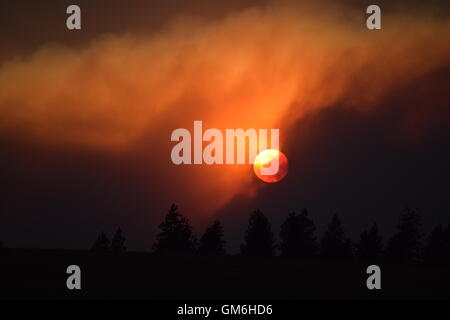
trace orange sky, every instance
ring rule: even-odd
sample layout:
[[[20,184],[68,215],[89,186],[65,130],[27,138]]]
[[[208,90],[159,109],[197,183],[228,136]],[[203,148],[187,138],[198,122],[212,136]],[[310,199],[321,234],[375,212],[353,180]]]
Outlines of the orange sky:
[[[293,122],[307,113],[341,102],[348,106],[369,111],[379,98],[450,60],[450,23],[408,13],[383,16],[383,31],[367,31],[361,12],[348,9],[344,14],[334,6],[304,7],[286,4],[264,8],[252,8],[235,12],[224,19],[208,21],[193,17],[174,18],[169,27],[153,35],[111,34],[99,37],[85,47],[77,49],[46,43],[29,58],[17,57],[6,62],[0,68],[0,131],[18,133],[31,141],[57,147],[64,146],[115,154],[143,154],[153,160],[141,170],[151,172],[155,179],[170,179],[183,176],[183,182],[170,191],[177,200],[183,194],[187,207],[202,212],[210,212],[222,206],[237,194],[251,195],[262,185],[256,182],[250,166],[176,167],[170,162],[170,134],[173,129],[181,127],[192,129],[193,120],[202,120],[205,128],[280,128],[281,145],[296,139],[286,135]],[[203,206],[195,208],[200,199]]]

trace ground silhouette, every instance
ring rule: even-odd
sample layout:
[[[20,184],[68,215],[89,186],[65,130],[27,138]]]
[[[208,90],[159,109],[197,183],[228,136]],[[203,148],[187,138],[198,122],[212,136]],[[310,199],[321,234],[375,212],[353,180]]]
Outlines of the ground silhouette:
[[[104,232],[100,232],[91,250],[49,250],[4,248],[0,250],[0,298],[19,299],[74,298],[78,299],[107,298],[196,299],[242,298],[283,299],[377,298],[388,299],[425,298],[450,298],[450,272],[450,224],[436,226],[426,239],[425,246],[421,243],[420,219],[416,211],[407,208],[402,212],[396,232],[384,247],[377,224],[362,232],[353,256],[350,240],[346,236],[339,216],[334,215],[322,237],[319,245],[316,239],[314,223],[305,209],[301,214],[291,212],[282,224],[279,232],[280,242],[278,256],[271,223],[261,211],[257,210],[250,214],[241,254],[231,255],[225,252],[224,230],[220,221],[215,221],[205,231],[198,243],[187,218],[180,213],[176,205],[172,205],[161,224],[153,251],[141,252],[128,251],[125,247],[125,238],[120,228],[114,233],[111,243]],[[67,276],[66,267],[73,264],[80,265],[83,277],[82,292],[68,291],[65,285]],[[383,291],[369,291],[365,286],[367,266],[375,263],[381,267]]]

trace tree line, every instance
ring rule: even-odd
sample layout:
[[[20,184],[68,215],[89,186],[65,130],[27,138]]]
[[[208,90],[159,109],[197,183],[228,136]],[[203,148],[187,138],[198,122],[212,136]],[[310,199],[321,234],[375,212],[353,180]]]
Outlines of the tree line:
[[[334,214],[323,236],[319,241],[316,235],[316,228],[306,209],[299,213],[294,212],[290,213],[282,224],[279,233],[279,243],[276,242],[270,221],[259,209],[250,214],[247,228],[244,237],[244,241],[240,247],[240,254],[246,256],[255,256],[270,257],[278,255],[285,258],[311,260],[317,259],[330,260],[357,260],[373,263],[385,262],[398,263],[421,263],[437,265],[444,264],[450,264],[450,223],[446,226],[438,224],[426,238],[420,231],[420,217],[416,211],[406,207],[401,214],[395,233],[385,244],[376,223],[360,234],[359,240],[355,242],[346,236],[339,216]],[[183,254],[226,255],[223,225],[216,219],[205,231],[198,241],[187,218],[179,212],[178,208],[174,203],[165,216],[164,220],[159,226],[160,231],[157,235],[152,251],[159,254]],[[100,233],[92,248],[93,251],[105,251],[122,252],[126,250],[121,229],[118,229],[110,242],[104,232]]]

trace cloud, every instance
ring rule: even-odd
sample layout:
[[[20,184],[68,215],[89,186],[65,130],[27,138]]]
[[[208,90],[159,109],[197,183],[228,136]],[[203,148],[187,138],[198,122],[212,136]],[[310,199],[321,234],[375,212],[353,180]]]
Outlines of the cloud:
[[[380,99],[411,81],[449,64],[450,46],[448,39],[450,24],[448,20],[436,19],[423,13],[383,14],[382,31],[367,31],[361,11],[326,3],[315,6],[284,3],[252,8],[234,12],[223,19],[205,21],[192,17],[174,19],[170,27],[150,36],[127,34],[102,36],[82,48],[76,49],[55,45],[44,45],[28,58],[16,57],[3,64],[0,69],[0,132],[19,135],[38,144],[112,154],[136,154],[143,159],[151,159],[152,163],[147,166],[141,161],[142,171],[151,172],[154,179],[183,181],[174,186],[162,187],[161,191],[185,202],[188,208],[202,212],[211,212],[227,203],[233,197],[240,194],[252,196],[257,189],[249,166],[176,167],[170,163],[170,132],[179,127],[192,128],[193,120],[202,120],[205,127],[224,128],[281,128],[281,143],[297,139],[282,134],[305,115],[340,103],[370,113]]]

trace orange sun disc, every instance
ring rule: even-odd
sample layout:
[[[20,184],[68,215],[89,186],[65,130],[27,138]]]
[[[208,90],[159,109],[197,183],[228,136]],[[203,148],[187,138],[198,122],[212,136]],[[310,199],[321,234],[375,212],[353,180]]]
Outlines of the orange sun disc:
[[[257,177],[263,181],[268,183],[272,183],[277,182],[281,180],[287,175],[288,169],[288,160],[286,156],[280,151],[275,149],[266,149],[259,153],[255,158],[253,167],[255,173]],[[278,167],[277,165],[277,161],[278,159]],[[273,171],[273,174],[269,173]]]

